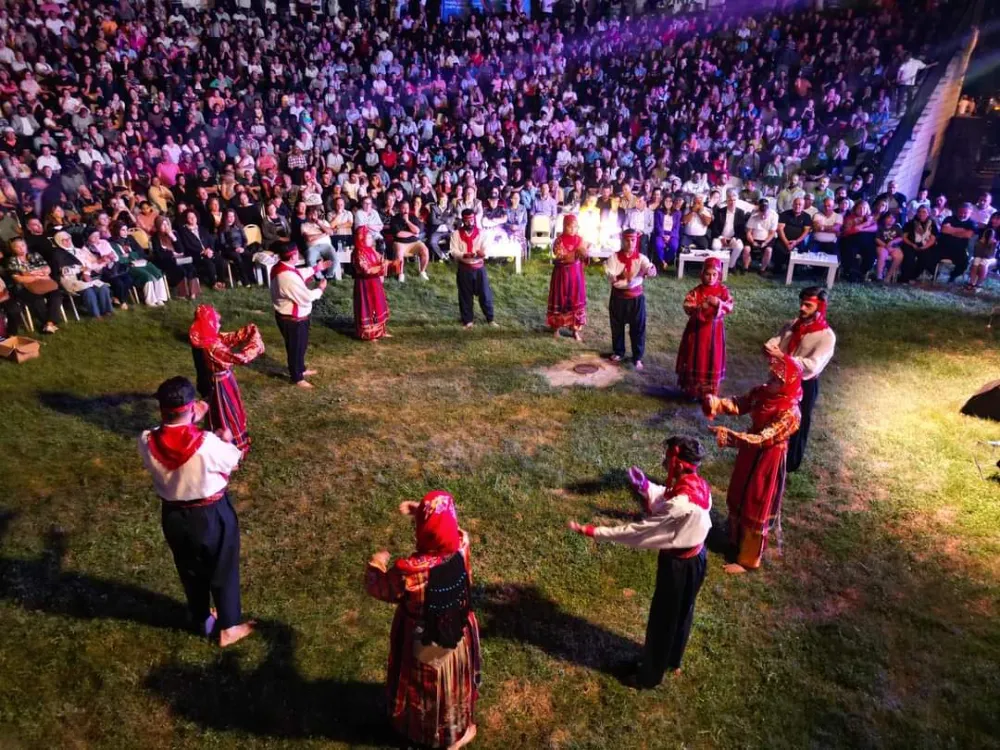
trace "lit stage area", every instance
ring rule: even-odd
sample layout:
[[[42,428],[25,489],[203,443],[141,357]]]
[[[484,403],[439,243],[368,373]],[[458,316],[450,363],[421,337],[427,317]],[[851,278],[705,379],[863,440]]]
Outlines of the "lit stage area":
[[[685,292],[697,282],[666,274],[647,280],[648,328],[646,367],[602,388],[551,385],[540,371],[588,354],[610,354],[607,282],[599,265],[588,269],[589,321],[581,343],[552,337],[544,326],[550,262],[534,258],[517,275],[512,265],[489,265],[500,328],[459,329],[453,268],[431,263],[429,283],[387,283],[393,339],[371,344],[354,339],[350,280],[331,284],[314,311],[309,365],[319,371],[307,393],[289,386],[266,291],[258,287],[205,293],[230,330],[253,321],[261,328],[268,353],[238,372],[254,445],[229,486],[241,523],[243,607],[260,632],[225,652],[186,630],[184,597],[160,528],[160,506],[136,452],[136,437],[159,420],[152,394],[167,376],[195,376],[187,337],[194,306],[182,301],[118,312],[111,321],[82,320],[44,342],[40,359],[0,367],[3,419],[0,434],[0,746],[27,747],[393,747],[382,696],[392,609],[365,594],[364,566],[375,550],[410,551],[414,532],[396,507],[437,487],[451,492],[472,542],[473,602],[482,630],[483,673],[476,745],[483,748],[988,747],[1000,743],[1000,568],[1000,486],[990,441],[1000,439],[1000,423],[959,415],[965,400],[1000,371],[995,332],[987,328],[995,289],[973,298],[934,288],[836,285],[828,313],[838,337],[836,356],[825,372],[805,463],[789,480],[782,517],[782,555],[772,549],[759,572],[727,577],[713,545],[682,675],[641,693],[622,684],[617,672],[641,647],[656,570],[656,554],[603,545],[566,531],[566,521],[613,524],[638,512],[625,472],[634,463],[661,481],[662,440],[675,433],[699,437],[709,451],[701,472],[712,485],[715,528],[721,531],[735,452],[718,449],[698,406],[672,395]],[[729,278],[736,309],[727,319],[729,366],[722,393],[737,395],[767,376],[761,345],[797,312],[799,290],[747,275]]]

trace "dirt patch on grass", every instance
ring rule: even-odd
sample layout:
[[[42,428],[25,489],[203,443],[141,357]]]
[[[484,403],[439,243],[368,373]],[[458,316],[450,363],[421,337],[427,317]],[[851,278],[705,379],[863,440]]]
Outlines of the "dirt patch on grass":
[[[621,366],[601,357],[595,353],[586,353],[562,362],[548,368],[543,368],[539,370],[552,387],[568,387],[577,386],[601,388],[606,388],[624,379],[625,371]]]
[[[495,731],[507,726],[511,723],[527,718],[534,722],[541,723],[551,721],[553,717],[552,695],[550,687],[516,680],[507,680],[501,685],[497,701],[487,713],[485,722],[488,728]]]

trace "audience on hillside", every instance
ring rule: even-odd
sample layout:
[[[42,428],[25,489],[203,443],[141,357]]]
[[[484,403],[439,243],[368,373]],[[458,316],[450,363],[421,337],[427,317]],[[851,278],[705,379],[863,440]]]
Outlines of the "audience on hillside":
[[[125,307],[133,288],[150,305],[163,301],[149,281],[161,272],[180,296],[253,282],[275,241],[290,237],[307,256],[341,258],[355,229],[373,230],[380,252],[417,258],[421,272],[429,257],[443,258],[456,218],[471,207],[480,225],[525,245],[535,217],[544,217],[552,233],[562,214],[578,212],[598,243],[613,243],[625,226],[637,230],[642,248],[665,266],[681,246],[723,243],[736,265],[745,246],[781,264],[793,248],[843,253],[844,212],[859,201],[882,199],[902,230],[926,196],[909,201],[892,185],[875,196],[874,166],[920,74],[919,55],[932,45],[949,7],[946,1],[917,16],[895,7],[820,12],[783,7],[740,19],[721,9],[694,15],[650,14],[622,21],[603,15],[512,14],[439,22],[422,15],[424,7],[330,17],[305,8],[292,20],[225,3],[208,14],[152,0],[109,2],[9,0],[0,19],[0,233],[8,266],[7,288],[18,291],[10,240],[21,235],[70,294],[84,296],[84,309],[105,316],[105,285],[113,305]],[[754,241],[744,224],[761,198],[769,198],[780,220],[769,241],[771,219],[759,220]],[[960,262],[958,241],[937,244],[963,270],[975,239],[965,236],[966,261]],[[110,248],[112,224],[134,242],[123,255]],[[987,200],[971,211],[976,233],[993,211]],[[944,222],[943,205],[930,209],[940,232]],[[852,180],[841,196],[829,178]]]

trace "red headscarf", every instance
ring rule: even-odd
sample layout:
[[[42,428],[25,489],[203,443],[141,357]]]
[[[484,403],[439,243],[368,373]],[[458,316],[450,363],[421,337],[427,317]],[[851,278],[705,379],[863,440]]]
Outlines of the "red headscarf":
[[[578,231],[578,220],[576,214],[570,214],[564,217],[563,232],[559,238],[560,246],[569,252],[574,253],[578,250],[583,238],[578,232],[572,235],[567,232],[571,228]]]
[[[448,556],[458,551],[461,543],[461,534],[458,523],[456,509],[453,497],[445,491],[435,490],[424,496],[415,514],[416,522],[416,536],[417,552],[425,555]]]
[[[194,348],[208,348],[218,340],[221,325],[219,314],[212,305],[202,304],[196,308],[193,323],[189,330],[189,341]]]
[[[715,257],[709,257],[704,262],[701,274],[702,286],[713,288],[721,286],[722,263],[720,259]],[[718,274],[714,283],[710,284],[706,281],[707,273],[711,270],[716,270]]]
[[[787,354],[780,357],[772,357],[770,363],[769,370],[782,384],[778,394],[768,392],[764,399],[764,408],[785,411],[797,407],[803,397],[802,382],[803,367],[796,360]]]
[[[377,257],[373,260],[370,256],[377,255],[374,246],[368,242],[368,238],[370,231],[367,226],[360,226],[355,230],[354,239],[354,246],[356,251],[360,256],[368,258],[369,262],[377,262]]]
[[[807,322],[800,317],[793,323],[791,335],[787,347],[787,353],[794,355],[805,335],[827,329],[829,325],[826,319],[827,301],[816,296],[801,298],[801,302],[811,301],[817,303],[817,310],[811,320]]]

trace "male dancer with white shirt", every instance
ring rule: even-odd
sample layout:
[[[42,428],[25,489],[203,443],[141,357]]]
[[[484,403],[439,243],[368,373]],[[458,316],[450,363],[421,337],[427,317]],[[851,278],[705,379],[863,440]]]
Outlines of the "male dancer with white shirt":
[[[470,208],[464,208],[461,213],[461,226],[451,235],[450,246],[450,254],[458,261],[457,282],[461,323],[465,329],[471,329],[474,324],[474,300],[478,297],[481,309],[489,325],[495,326],[493,300],[491,289],[485,266],[486,250],[484,236],[476,225],[476,212]]]
[[[635,370],[644,370],[643,360],[645,344],[646,312],[643,284],[644,278],[656,276],[656,269],[649,258],[640,254],[637,231],[630,229],[622,231],[621,250],[607,258],[605,269],[612,286],[612,292],[609,304],[610,322],[612,334],[613,353],[611,359],[615,363],[621,362],[625,355],[625,328],[628,324]]]
[[[835,352],[836,336],[826,319],[828,292],[820,287],[807,287],[799,294],[800,306],[799,317],[785,325],[777,335],[766,342],[764,348],[765,352],[772,357],[780,357],[787,353],[803,367],[802,381],[803,395],[800,403],[801,419],[799,430],[789,440],[786,470],[791,473],[798,469],[803,457],[808,437],[812,412],[819,394],[819,377]]]
[[[240,544],[238,520],[228,496],[227,487],[230,473],[236,469],[243,454],[232,442],[234,436],[226,429],[220,435],[201,430],[196,424],[208,411],[207,403],[196,401],[195,386],[185,377],[174,377],[162,383],[157,391],[162,423],[156,429],[144,431],[138,440],[138,450],[162,503],[161,523],[164,536],[171,550],[186,597],[190,615],[199,632],[210,637],[217,635],[221,647],[229,646],[251,634],[255,623],[242,621],[239,576],[239,556]],[[214,599],[216,611],[209,606]]]
[[[706,573],[705,541],[711,528],[711,490],[709,484],[696,473],[705,453],[699,440],[676,436],[665,441],[666,452],[662,464],[668,473],[665,487],[651,483],[637,466],[629,470],[630,481],[643,502],[644,518],[640,521],[614,527],[598,527],[569,522],[569,529],[601,541],[615,542],[640,549],[659,550],[656,584],[650,609],[643,652],[636,671],[635,684],[641,688],[653,688],[661,682],[668,668],[678,675],[692,625],[695,602]]]
[[[305,355],[308,345],[310,318],[313,302],[321,297],[327,285],[326,278],[320,278],[316,288],[310,289],[306,284],[306,279],[318,276],[332,265],[329,261],[322,261],[314,266],[297,267],[296,262],[299,258],[298,248],[293,243],[284,243],[277,249],[281,259],[272,269],[270,279],[270,289],[277,325],[284,339],[291,382],[298,387],[308,389],[314,388],[305,378],[317,372],[305,369]]]

